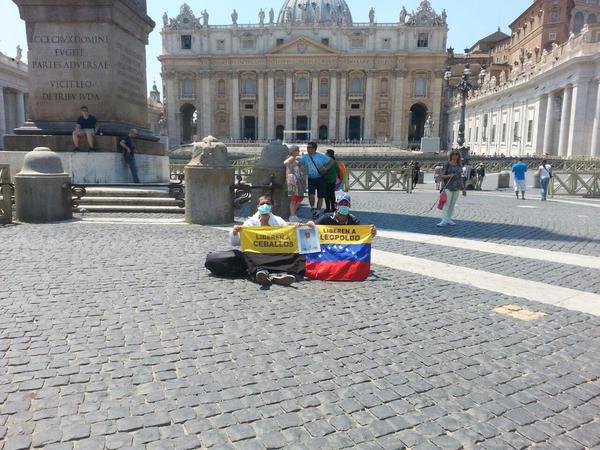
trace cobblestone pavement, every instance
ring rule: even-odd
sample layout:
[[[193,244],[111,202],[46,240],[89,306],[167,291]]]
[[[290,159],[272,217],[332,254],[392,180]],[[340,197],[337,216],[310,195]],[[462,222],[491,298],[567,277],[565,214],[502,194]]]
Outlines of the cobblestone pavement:
[[[51,225],[19,225],[0,228],[0,449],[201,448],[355,448],[374,449],[543,448],[556,450],[600,447],[600,318],[405,272],[375,266],[369,281],[359,284],[304,282],[291,289],[276,286],[267,290],[247,281],[212,278],[203,268],[204,256],[227,238],[222,231],[198,226],[71,223]],[[365,222],[373,220],[382,228],[446,235],[594,255],[600,254],[598,208],[558,203],[523,202],[540,209],[522,209],[513,198],[476,194],[458,203],[460,226],[439,231],[430,208],[435,196],[432,192],[409,195],[354,193],[354,205]],[[529,260],[529,272],[513,258],[380,238],[375,247],[500,273],[516,268],[512,276],[542,281],[597,293],[597,271]],[[493,308],[512,303],[547,315],[530,323],[495,313]]]

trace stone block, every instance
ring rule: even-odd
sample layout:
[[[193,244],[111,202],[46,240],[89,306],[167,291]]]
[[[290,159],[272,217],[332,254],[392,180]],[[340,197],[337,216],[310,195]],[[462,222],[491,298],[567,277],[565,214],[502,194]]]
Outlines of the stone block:
[[[187,165],[185,169],[186,210],[185,219],[188,223],[208,225],[233,223],[233,198],[231,189],[234,179],[234,169],[230,167],[217,168]]]
[[[440,150],[440,137],[423,137],[421,140],[421,152],[426,153],[438,153]]]
[[[506,171],[502,171],[498,176],[497,189],[505,189],[510,188],[510,172]]]

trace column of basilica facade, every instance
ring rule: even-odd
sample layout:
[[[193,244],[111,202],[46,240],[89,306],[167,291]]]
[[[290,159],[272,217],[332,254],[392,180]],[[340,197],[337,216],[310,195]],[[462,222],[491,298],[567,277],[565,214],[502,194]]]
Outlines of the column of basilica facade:
[[[285,131],[305,131],[284,138],[338,141],[387,142],[405,146],[421,141],[425,120],[431,115],[437,129],[441,112],[442,84],[446,58],[447,20],[445,11],[438,15],[427,0],[423,0],[417,10],[410,13],[403,7],[395,23],[378,23],[373,9],[367,23],[355,23],[345,0],[286,0],[276,19],[274,10],[259,12],[257,25],[241,25],[237,23],[237,12],[232,12],[232,25],[211,25],[206,9],[198,18],[185,3],[176,18],[163,17],[163,53],[161,59],[170,145],[189,142],[196,136],[202,137],[210,134],[224,140],[264,140],[283,139]]]

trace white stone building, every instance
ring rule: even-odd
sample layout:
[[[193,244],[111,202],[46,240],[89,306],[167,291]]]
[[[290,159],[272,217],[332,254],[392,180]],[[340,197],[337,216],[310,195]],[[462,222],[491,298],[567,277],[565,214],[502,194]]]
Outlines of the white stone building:
[[[21,50],[19,46],[16,57],[10,57],[0,53],[0,149],[3,148],[4,135],[12,133],[14,129],[24,124],[27,115],[28,79],[27,64],[21,60]]]
[[[480,89],[469,95],[466,111],[465,144],[475,153],[488,155],[501,154],[513,156],[533,154],[569,157],[580,156],[600,156],[600,42],[595,42],[585,26],[581,34],[571,37],[568,42],[560,46],[555,45],[551,52],[544,51],[537,63],[526,61],[521,69],[516,68],[509,74],[502,73],[498,79],[488,76]],[[458,97],[449,111],[448,141],[456,147],[460,118],[460,103]]]
[[[285,0],[277,17],[274,11],[258,11],[258,23],[251,25],[238,24],[237,12],[233,11],[231,25],[210,25],[207,10],[197,17],[185,3],[176,19],[163,16],[163,53],[160,57],[170,145],[188,142],[196,135],[203,136],[211,134],[223,140],[262,140],[282,139],[284,130],[308,130],[313,139],[335,141],[392,142],[402,145],[419,142],[427,115],[432,114],[437,133],[441,111],[442,82],[446,58],[447,22],[446,13],[437,14],[427,0],[422,1],[417,11],[409,13],[402,7],[397,21],[378,22],[372,9],[366,23],[355,23],[345,0]]]

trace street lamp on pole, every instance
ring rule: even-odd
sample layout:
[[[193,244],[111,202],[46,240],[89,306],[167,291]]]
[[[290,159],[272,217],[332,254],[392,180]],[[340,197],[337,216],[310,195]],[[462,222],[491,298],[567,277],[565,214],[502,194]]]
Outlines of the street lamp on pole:
[[[479,86],[471,81],[471,66],[468,59],[469,55],[469,49],[465,49],[465,53],[467,60],[460,81],[454,85],[452,83],[452,71],[450,66],[447,67],[444,77],[448,87],[451,91],[456,90],[460,93],[461,99],[461,115],[457,141],[459,148],[463,148],[465,141],[466,102],[469,91],[476,89]],[[483,84],[483,81],[487,74],[486,66],[482,65],[479,74],[479,85]]]

